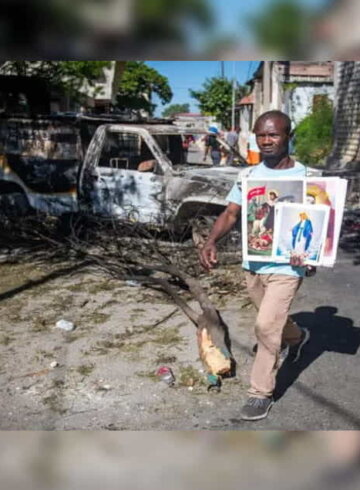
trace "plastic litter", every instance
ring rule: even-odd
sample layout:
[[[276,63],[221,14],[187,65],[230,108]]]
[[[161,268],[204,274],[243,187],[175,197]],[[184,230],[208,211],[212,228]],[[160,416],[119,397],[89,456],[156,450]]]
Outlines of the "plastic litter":
[[[126,280],[126,285],[133,287],[137,287],[141,285],[140,282],[139,282],[135,280]]]
[[[207,390],[208,392],[212,391],[218,393],[221,391],[221,377],[216,375],[212,374],[209,373],[207,376],[208,385]]]
[[[172,371],[169,367],[165,366],[161,366],[157,371],[156,374],[159,378],[159,379],[163,381],[170,386],[173,386],[175,382],[175,377]]]
[[[58,328],[69,332],[74,330],[75,328],[75,327],[74,323],[63,319],[56,321],[56,328]]]

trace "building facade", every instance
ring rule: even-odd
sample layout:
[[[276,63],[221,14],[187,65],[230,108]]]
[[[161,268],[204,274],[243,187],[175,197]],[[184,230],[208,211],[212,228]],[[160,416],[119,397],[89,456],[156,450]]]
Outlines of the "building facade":
[[[287,61],[261,62],[252,79],[246,83],[252,88],[250,94],[241,99],[237,107],[240,125],[244,131],[251,131],[254,122],[259,115],[268,110],[280,110],[288,114],[295,127],[311,110],[318,97],[325,97],[333,101],[335,92],[334,87],[334,67],[333,62],[309,62]]]
[[[216,122],[216,118],[213,116],[205,116],[201,114],[195,113],[180,113],[174,115],[174,124],[183,130],[191,132],[193,130],[206,131],[210,125],[220,126]]]
[[[360,166],[360,61],[346,61],[344,62],[335,62],[335,85],[336,89],[335,106],[334,141],[333,150],[327,161],[328,167],[332,169],[357,168]]]

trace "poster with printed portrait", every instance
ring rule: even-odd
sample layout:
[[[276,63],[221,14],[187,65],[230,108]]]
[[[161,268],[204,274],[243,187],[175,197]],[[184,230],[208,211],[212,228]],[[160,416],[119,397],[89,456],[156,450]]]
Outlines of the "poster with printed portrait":
[[[272,261],[275,220],[275,205],[279,203],[304,203],[306,190],[305,179],[300,178],[254,179],[249,178],[242,181],[242,195],[243,203],[242,224],[243,256],[244,260],[266,262]]]
[[[306,180],[306,202],[309,204],[321,204],[329,206],[329,220],[324,250],[323,265],[330,267],[334,266],[336,259],[337,251],[343,216],[346,196],[347,184],[347,180],[334,177],[319,178],[313,177]]]
[[[330,209],[329,205],[295,204],[284,203],[282,204],[276,204],[275,228],[274,243],[274,261],[277,262],[289,263],[292,255],[301,256],[305,265],[311,265],[316,266],[323,265],[323,259],[326,241]]]

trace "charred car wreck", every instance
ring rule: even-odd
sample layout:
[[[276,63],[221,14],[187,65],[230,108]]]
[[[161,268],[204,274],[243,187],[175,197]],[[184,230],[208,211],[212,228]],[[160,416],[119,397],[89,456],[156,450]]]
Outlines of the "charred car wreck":
[[[104,117],[67,115],[39,118],[4,117],[0,119],[0,210],[12,213],[39,211],[59,216],[71,213],[87,213],[105,218],[129,219],[161,227],[170,225],[181,226],[196,215],[217,216],[224,208],[226,195],[232,184],[239,169],[235,167],[212,167],[201,162],[202,154],[200,150],[184,152],[181,131],[174,125],[155,120],[139,123],[125,123],[110,115]]]

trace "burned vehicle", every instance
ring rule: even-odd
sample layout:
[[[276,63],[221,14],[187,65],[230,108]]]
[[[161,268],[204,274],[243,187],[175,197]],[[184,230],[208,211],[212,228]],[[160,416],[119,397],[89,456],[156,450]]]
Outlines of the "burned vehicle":
[[[80,170],[78,186],[79,205],[83,210],[85,206],[90,214],[115,218],[131,219],[154,226],[165,227],[171,225],[182,227],[190,219],[200,215],[216,216],[224,209],[226,195],[235,179],[238,169],[229,167],[212,167],[202,163],[203,152],[194,144],[194,148],[187,152],[187,161],[183,157],[181,148],[181,133],[176,127],[168,125],[148,125],[136,126],[115,124],[117,125],[102,125],[96,130]]]
[[[196,134],[192,145],[184,153],[182,132],[174,125],[156,121],[138,123],[128,122],[124,123],[109,115],[103,117],[58,115],[51,118],[24,119],[18,118],[0,119],[0,208],[24,212],[39,211],[58,216],[80,213],[107,219],[127,219],[158,227],[182,227],[188,224],[190,219],[200,215],[217,216],[224,209],[226,195],[235,179],[239,169],[235,167],[213,167],[207,162],[203,162],[202,133]],[[231,152],[225,141],[220,141],[224,148]]]

